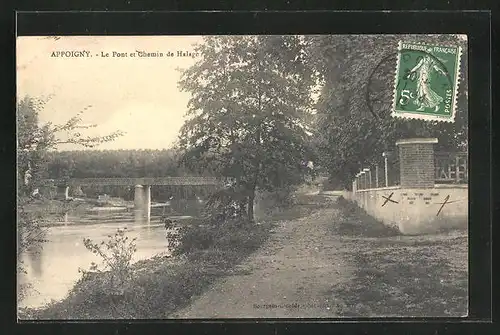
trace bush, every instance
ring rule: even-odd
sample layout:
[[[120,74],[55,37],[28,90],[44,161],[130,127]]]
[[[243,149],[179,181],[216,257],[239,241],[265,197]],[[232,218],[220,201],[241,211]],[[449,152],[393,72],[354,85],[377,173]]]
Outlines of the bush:
[[[267,226],[251,224],[243,220],[239,222],[233,222],[232,224],[218,225],[193,225],[179,229],[176,237],[178,242],[173,254],[177,255],[195,253],[201,250],[206,250],[212,248],[223,250],[233,250],[238,249],[239,251],[248,250],[253,251],[260,245],[266,236],[266,230]]]
[[[270,191],[263,191],[257,192],[256,199],[256,215],[260,217],[266,217],[272,215],[273,213],[280,212],[291,207],[296,204],[295,191],[295,187],[285,187]]]
[[[213,245],[215,241],[219,228],[212,226],[190,226],[178,230],[175,236],[173,232],[171,235],[167,234],[167,238],[173,237],[177,237],[178,241],[177,245],[173,252],[174,255],[186,254],[198,249],[206,249]]]
[[[102,269],[94,262],[91,263],[90,271],[79,269],[83,273],[82,282],[90,278],[95,279],[95,273],[101,273],[108,272],[103,276],[98,277],[103,281],[97,286],[101,286],[105,289],[101,294],[123,294],[126,285],[130,280],[132,271],[131,266],[131,262],[133,255],[137,250],[135,242],[136,238],[129,240],[129,237],[125,235],[126,228],[122,229],[118,229],[114,235],[108,235],[108,240],[100,243],[101,244],[94,243],[88,238],[84,238],[83,242],[86,248],[93,253],[100,256],[102,260]]]

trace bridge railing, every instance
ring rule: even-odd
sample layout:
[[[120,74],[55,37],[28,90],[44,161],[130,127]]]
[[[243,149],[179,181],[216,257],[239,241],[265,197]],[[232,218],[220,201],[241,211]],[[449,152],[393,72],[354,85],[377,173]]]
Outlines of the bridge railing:
[[[183,177],[154,177],[132,178],[80,178],[58,179],[45,179],[40,182],[40,186],[56,185],[57,186],[61,185],[70,186],[99,185],[119,186],[142,185],[169,185],[173,186],[178,185],[224,185],[231,182],[231,178],[209,177],[203,177],[185,176]]]

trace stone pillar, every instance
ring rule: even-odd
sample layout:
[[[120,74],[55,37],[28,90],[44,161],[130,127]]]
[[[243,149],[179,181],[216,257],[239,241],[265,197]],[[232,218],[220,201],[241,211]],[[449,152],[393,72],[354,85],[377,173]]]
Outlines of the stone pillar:
[[[143,186],[141,185],[135,185],[134,202],[134,209],[138,210],[142,210],[144,206]]]
[[[144,218],[144,193],[142,185],[136,185],[135,187],[134,200],[134,219],[136,223],[142,223]]]
[[[144,210],[144,214],[146,222],[150,223],[151,211],[151,186],[147,185],[143,186],[143,192]]]
[[[366,189],[366,175],[364,171],[361,171],[360,174],[361,185],[361,189]]]
[[[397,141],[396,144],[399,148],[400,172],[400,177],[401,187],[410,188],[433,188],[435,184],[434,150],[434,144],[439,142],[436,138],[414,138],[412,139],[406,139]]]
[[[376,165],[375,166],[375,187],[378,188],[379,186],[379,168],[378,164]]]
[[[57,186],[57,193],[56,198],[59,200],[67,200],[69,197],[69,186]]]

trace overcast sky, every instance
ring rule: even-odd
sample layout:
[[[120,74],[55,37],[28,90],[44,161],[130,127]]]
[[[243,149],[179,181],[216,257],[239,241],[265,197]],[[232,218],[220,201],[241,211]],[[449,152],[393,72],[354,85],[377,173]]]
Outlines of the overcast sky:
[[[170,147],[177,138],[178,132],[183,123],[189,97],[188,93],[180,92],[176,85],[181,75],[175,68],[185,68],[195,63],[195,59],[191,57],[133,58],[101,57],[96,55],[113,51],[129,53],[137,51],[154,52],[162,52],[193,51],[193,44],[202,42],[202,38],[197,36],[135,36],[119,37],[115,36],[71,37],[66,36],[57,40],[45,37],[20,37],[17,41],[17,82],[18,98],[27,95],[35,97],[53,96],[40,115],[41,122],[63,123],[87,106],[92,105],[83,115],[83,122],[97,124],[97,128],[87,131],[88,135],[104,135],[117,130],[125,131],[126,135],[112,142],[100,145],[98,149],[160,149]],[[64,58],[50,56],[55,51],[82,51],[87,49],[93,57]],[[59,150],[83,149],[71,145],[63,145]]]
[[[34,97],[53,96],[40,115],[41,122],[63,123],[87,106],[92,105],[83,115],[83,122],[99,126],[87,131],[87,135],[105,135],[117,130],[124,131],[126,135],[112,142],[100,145],[98,149],[158,149],[169,148],[177,138],[179,130],[183,123],[189,97],[189,93],[179,91],[177,84],[181,74],[175,68],[186,68],[194,64],[197,58],[187,57],[112,57],[112,51],[128,54],[135,51],[172,53],[193,51],[193,44],[202,42],[202,36],[65,36],[58,39],[43,37],[20,37],[17,41],[17,80],[18,98],[27,95]],[[59,51],[90,51],[91,57],[52,57],[53,53]],[[59,150],[83,149],[79,146],[62,145]],[[110,53],[110,57],[106,58],[100,57],[101,53]]]

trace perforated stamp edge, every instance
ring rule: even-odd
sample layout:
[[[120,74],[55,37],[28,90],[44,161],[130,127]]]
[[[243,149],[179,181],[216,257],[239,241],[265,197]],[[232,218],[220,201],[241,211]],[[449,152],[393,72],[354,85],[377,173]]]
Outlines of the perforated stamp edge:
[[[402,43],[401,39],[398,43],[397,60],[396,64],[394,84],[393,95],[393,106],[391,116],[395,118],[402,119],[416,119],[430,121],[446,122],[453,123],[455,122],[455,118],[457,106],[459,84],[461,79],[460,74],[461,65],[462,61],[462,46],[453,46],[458,48],[457,58],[457,62],[455,70],[454,97],[453,96],[452,111],[451,116],[444,116],[432,115],[408,112],[396,112],[397,92],[398,76],[400,65],[400,55],[402,48]],[[412,44],[416,44],[432,46],[430,44],[424,43],[416,43],[412,42]]]

